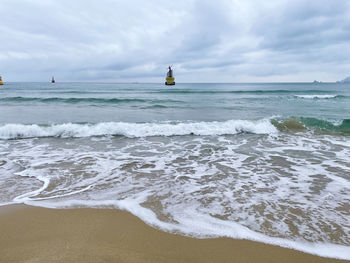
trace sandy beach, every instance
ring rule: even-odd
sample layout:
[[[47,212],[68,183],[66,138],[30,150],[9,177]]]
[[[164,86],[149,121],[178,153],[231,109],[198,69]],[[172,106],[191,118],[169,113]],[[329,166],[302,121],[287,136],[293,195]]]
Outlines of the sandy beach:
[[[98,262],[203,263],[315,263],[350,262],[350,0],[271,1],[241,0],[202,1],[198,0],[169,1],[51,0],[20,1],[0,0],[0,195],[0,263],[94,263]]]
[[[100,209],[77,209],[61,210],[33,207],[22,205],[13,205],[0,208],[0,262],[148,262],[309,262],[347,262],[333,259],[319,257],[284,248],[243,240],[236,240],[224,238],[210,239],[197,239],[166,233],[150,227],[134,216],[124,211]]]

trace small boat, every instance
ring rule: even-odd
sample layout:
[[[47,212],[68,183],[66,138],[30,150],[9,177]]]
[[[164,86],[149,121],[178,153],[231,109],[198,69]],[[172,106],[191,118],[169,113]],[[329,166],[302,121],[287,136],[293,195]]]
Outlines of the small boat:
[[[0,85],[4,85],[3,80],[2,82],[2,77],[0,75]]]
[[[168,70],[167,75],[165,83],[165,85],[175,85],[175,78],[173,76],[173,71],[170,65],[168,68]]]
[[[55,80],[53,76],[51,82],[51,83],[55,83]]]

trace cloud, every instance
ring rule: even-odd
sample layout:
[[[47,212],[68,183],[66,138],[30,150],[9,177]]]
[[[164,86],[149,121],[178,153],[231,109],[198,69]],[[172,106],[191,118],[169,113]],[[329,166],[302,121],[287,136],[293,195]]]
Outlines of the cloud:
[[[60,79],[78,81],[82,80],[103,81],[163,81],[167,65],[173,64],[178,81],[189,82],[205,81],[216,82],[265,81],[310,81],[316,78],[326,81],[341,79],[350,73],[348,64],[350,57],[350,4],[347,0],[327,1],[277,0],[268,1],[246,0],[222,0],[218,1],[200,0],[183,0],[166,2],[158,0],[143,1],[139,0],[122,1],[104,0],[17,0],[1,0],[0,5],[1,14],[0,35],[3,40],[0,44],[0,73],[7,79],[13,81],[45,81],[53,75]]]
[[[349,12],[349,1],[314,1],[316,0],[306,1],[297,0],[292,2],[287,2],[282,8],[269,10],[270,15],[262,18],[260,23],[255,26],[255,34],[262,36],[261,48],[267,48],[275,50],[290,50],[323,47],[348,41],[350,39],[349,30],[350,21]]]

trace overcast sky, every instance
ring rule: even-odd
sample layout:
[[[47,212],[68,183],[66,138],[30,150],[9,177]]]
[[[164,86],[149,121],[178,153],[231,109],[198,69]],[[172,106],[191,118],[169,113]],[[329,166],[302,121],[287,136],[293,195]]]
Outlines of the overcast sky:
[[[152,0],[0,0],[0,73],[6,81],[48,81],[53,74],[60,81],[116,81],[163,82],[168,64],[173,66],[177,82],[242,82],[311,81],[315,79],[323,81],[333,81],[340,80],[350,75],[350,0],[344,0],[184,0],[168,1]]]

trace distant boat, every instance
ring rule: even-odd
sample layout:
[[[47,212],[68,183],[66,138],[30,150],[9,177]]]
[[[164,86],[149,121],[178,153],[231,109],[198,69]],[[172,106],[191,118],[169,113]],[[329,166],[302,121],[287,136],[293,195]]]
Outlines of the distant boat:
[[[173,71],[170,65],[168,68],[168,70],[167,75],[165,83],[165,85],[175,85],[175,78],[173,76]]]
[[[51,83],[55,83],[55,80],[53,76],[51,82]]]
[[[4,85],[3,80],[2,82],[2,77],[0,75],[0,85]]]

